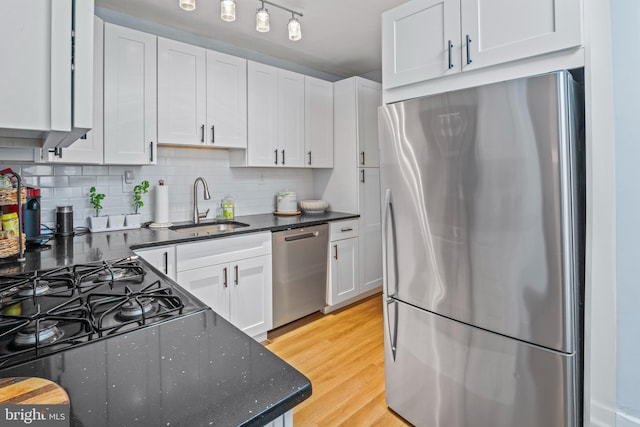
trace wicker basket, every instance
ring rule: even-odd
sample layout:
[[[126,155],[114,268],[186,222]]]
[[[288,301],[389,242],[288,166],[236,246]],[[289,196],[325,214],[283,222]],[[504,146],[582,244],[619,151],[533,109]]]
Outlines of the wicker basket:
[[[0,239],[0,258],[4,258],[19,254],[20,250],[19,239],[17,235],[13,237],[5,238]],[[0,189],[0,205],[13,205],[17,204],[17,189],[13,188],[8,189]],[[24,206],[26,202],[26,187],[21,187],[21,202]],[[26,237],[24,233],[22,233],[22,244],[23,252],[26,247]]]
[[[0,206],[5,205],[12,205],[17,204],[17,189],[13,188],[8,189],[0,189]],[[26,188],[23,186],[21,189],[21,203],[24,204],[26,203]]]
[[[0,239],[0,258],[4,258],[19,254],[20,250],[18,237],[17,236],[4,239]],[[26,237],[24,233],[22,235],[22,244],[23,252],[26,247]]]

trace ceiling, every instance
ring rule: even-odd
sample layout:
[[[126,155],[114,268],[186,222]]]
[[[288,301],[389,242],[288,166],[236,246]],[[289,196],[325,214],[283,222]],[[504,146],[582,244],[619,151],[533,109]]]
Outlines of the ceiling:
[[[273,0],[273,2],[301,13],[302,39],[295,42],[289,41],[287,33],[287,24],[292,14],[272,6],[265,4],[271,15],[271,32],[259,34],[255,29],[255,13],[260,4],[259,0],[237,0],[236,22],[224,22],[219,18],[220,9],[218,0],[196,0],[196,9],[191,12],[183,11],[178,4],[178,0],[96,0],[96,6],[112,10],[229,44],[239,48],[254,51],[340,77],[350,77],[381,69],[381,46],[380,17],[382,12],[405,2],[407,0]]]

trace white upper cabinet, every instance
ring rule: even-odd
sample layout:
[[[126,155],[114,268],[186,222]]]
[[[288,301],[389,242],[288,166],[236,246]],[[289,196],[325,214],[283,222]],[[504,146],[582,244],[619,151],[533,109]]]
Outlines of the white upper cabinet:
[[[118,164],[155,164],[157,160],[156,150],[157,138],[156,67],[156,36],[111,24],[105,23],[104,56],[104,129],[105,163]]]
[[[55,150],[41,149],[41,160],[47,162],[64,163],[102,164],[104,160],[103,117],[103,75],[104,59],[103,55],[104,37],[103,27],[104,23],[100,18],[94,16],[93,77],[93,129],[87,132],[85,136],[81,137],[68,147]]]
[[[383,82],[386,89],[397,87],[463,71],[495,65],[582,45],[581,15],[581,0],[412,0],[382,14],[382,44]]]
[[[357,135],[359,155],[358,164],[361,167],[379,167],[378,126],[378,108],[381,104],[381,84],[364,79],[357,79]]]
[[[247,99],[246,60],[176,41],[158,38],[158,136],[160,144],[170,144],[227,148],[246,148]]]
[[[304,114],[305,103],[303,75],[259,63],[248,61],[248,146],[243,165],[247,166],[304,167]]]
[[[3,2],[0,17],[0,57],[2,61],[0,72],[0,144],[40,146],[45,148],[66,147],[92,128],[93,50],[93,0],[54,1],[25,0],[17,2]]]
[[[279,165],[293,167],[304,167],[304,141],[305,133],[304,129],[305,119],[305,94],[304,76],[299,73],[278,69],[278,135],[280,155],[279,161]]]
[[[459,47],[460,33],[460,0],[414,0],[383,13],[383,34],[382,41],[383,63],[383,72],[385,87],[395,87],[460,71]]]
[[[213,147],[232,148],[247,148],[247,60],[225,54],[207,50],[206,56],[207,78],[207,135],[206,139]]]
[[[248,60],[248,146],[246,154],[246,166],[278,166],[278,150],[279,146],[278,137],[278,68],[254,62]]]
[[[163,38],[158,38],[157,76],[158,90],[158,144],[205,145],[206,121],[206,52],[203,48]]]
[[[462,41],[462,66],[463,70],[483,67],[547,53],[581,45],[582,41],[580,0],[460,0],[461,5]]]
[[[305,106],[304,110],[305,114],[305,167],[324,168],[333,168],[333,83],[308,76],[305,76]]]

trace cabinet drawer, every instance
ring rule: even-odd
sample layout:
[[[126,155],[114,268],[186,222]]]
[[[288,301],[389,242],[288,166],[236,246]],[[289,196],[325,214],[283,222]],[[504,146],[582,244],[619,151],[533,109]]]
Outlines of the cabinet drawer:
[[[230,262],[242,259],[264,255],[271,254],[271,232],[261,232],[222,238],[215,238],[208,240],[177,245],[176,252],[177,265],[175,269],[179,272],[212,265]]]
[[[330,223],[330,241],[345,239],[354,237],[358,237],[359,233],[358,227],[359,219],[351,219],[353,220],[339,221]]]

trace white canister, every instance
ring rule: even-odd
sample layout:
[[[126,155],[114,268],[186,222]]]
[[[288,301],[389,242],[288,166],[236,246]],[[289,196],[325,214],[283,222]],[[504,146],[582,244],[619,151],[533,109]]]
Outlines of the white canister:
[[[279,212],[297,212],[297,198],[295,192],[279,192],[276,197],[276,210]]]

